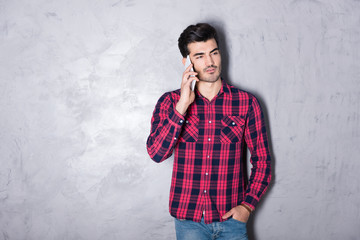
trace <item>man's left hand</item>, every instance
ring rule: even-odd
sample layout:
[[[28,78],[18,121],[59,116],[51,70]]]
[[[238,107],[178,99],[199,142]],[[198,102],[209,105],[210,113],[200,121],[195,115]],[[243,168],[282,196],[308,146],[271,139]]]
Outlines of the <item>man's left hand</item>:
[[[245,223],[248,221],[250,214],[250,213],[244,206],[240,205],[237,206],[233,208],[222,216],[223,219],[226,219],[232,216],[234,219]]]

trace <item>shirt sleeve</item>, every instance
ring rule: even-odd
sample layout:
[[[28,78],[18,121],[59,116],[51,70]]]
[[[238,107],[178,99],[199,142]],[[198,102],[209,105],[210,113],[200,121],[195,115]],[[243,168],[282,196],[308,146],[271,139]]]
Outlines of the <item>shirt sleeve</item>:
[[[262,110],[260,105],[257,99],[253,96],[253,100],[249,109],[248,120],[246,125],[245,134],[245,140],[250,151],[251,155],[250,161],[252,165],[251,174],[249,179],[249,183],[246,191],[246,195],[244,203],[255,209],[256,206],[259,200],[266,191],[268,186],[271,179],[271,158],[268,143],[268,139],[266,130],[266,126]]]
[[[168,158],[172,155],[173,149],[176,144],[179,135],[184,121],[184,117],[175,109],[175,103],[172,98],[170,93],[165,93],[158,101],[155,107],[151,121],[151,131],[149,136],[147,140],[147,150],[150,157],[156,162],[161,162]]]

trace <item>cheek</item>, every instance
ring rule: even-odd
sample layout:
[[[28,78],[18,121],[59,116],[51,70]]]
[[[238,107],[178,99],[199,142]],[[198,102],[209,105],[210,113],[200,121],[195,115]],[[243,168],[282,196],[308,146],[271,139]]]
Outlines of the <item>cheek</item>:
[[[222,57],[218,56],[215,61],[217,61],[215,62],[219,65],[221,65],[221,58]]]
[[[201,72],[204,67],[203,66],[201,63],[198,62],[193,64],[195,65],[193,66],[195,71],[197,72]]]

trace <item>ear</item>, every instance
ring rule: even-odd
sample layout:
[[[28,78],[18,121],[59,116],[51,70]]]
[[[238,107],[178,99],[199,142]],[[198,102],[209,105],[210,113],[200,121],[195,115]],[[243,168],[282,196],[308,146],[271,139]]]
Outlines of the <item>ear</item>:
[[[183,58],[182,61],[182,62],[185,67],[186,59],[187,58]]]

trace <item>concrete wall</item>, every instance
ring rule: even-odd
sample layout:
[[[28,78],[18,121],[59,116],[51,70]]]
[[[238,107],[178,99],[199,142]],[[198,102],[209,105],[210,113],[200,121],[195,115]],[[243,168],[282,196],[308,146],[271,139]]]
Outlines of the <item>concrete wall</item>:
[[[360,125],[360,1],[352,0],[261,0],[225,1],[203,0],[199,1],[95,0],[56,1],[52,0],[0,0],[0,239],[85,239],[175,239],[173,221],[168,212],[168,200],[172,163],[172,158],[160,165],[150,161],[145,148],[145,142],[150,130],[150,120],[155,103],[163,92],[179,88],[183,69],[177,45],[178,36],[185,27],[196,22],[210,22],[218,28],[223,42],[222,46],[225,69],[224,77],[233,85],[253,93],[261,100],[269,125],[274,165],[274,179],[271,187],[249,222],[249,234],[255,240],[280,239],[360,239],[360,233]]]

